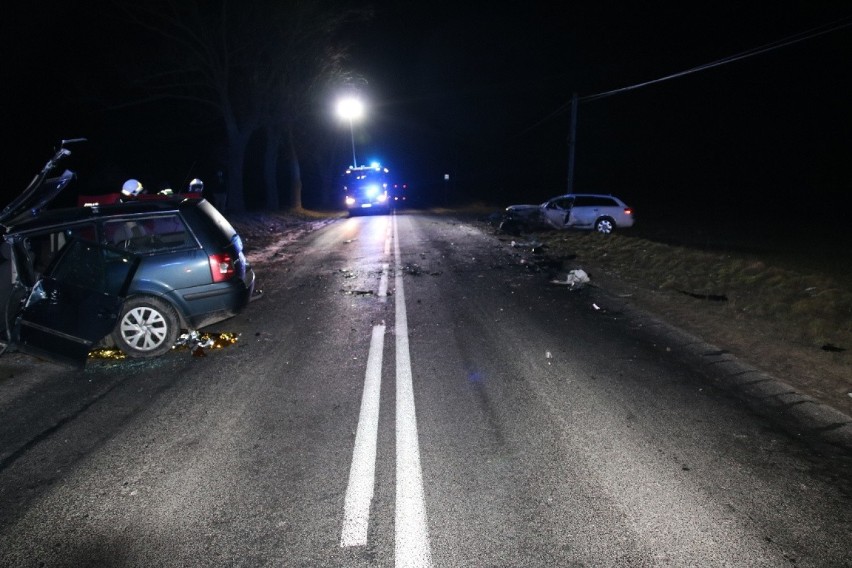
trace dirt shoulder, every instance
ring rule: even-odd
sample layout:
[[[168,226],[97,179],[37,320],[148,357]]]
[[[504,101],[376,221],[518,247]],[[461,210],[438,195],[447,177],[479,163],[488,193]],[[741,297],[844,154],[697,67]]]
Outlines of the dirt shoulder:
[[[479,218],[478,223],[498,239],[530,252],[545,266],[560,266],[563,274],[575,268],[588,272],[590,283],[621,299],[628,304],[695,335],[819,401],[852,417],[852,270],[836,260],[843,255],[805,254],[801,248],[767,247],[760,243],[746,243],[748,236],[738,235],[736,239],[692,241],[674,238],[665,239],[649,231],[626,231],[608,236],[589,232],[541,231],[509,236],[498,229],[493,219]]]

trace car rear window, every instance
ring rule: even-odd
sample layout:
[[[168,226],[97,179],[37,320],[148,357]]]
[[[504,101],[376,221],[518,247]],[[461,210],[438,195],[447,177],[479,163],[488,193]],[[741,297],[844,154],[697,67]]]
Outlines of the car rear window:
[[[617,204],[613,199],[605,196],[577,196],[574,206],[592,206],[605,207],[616,206]]]
[[[119,248],[139,253],[151,253],[178,249],[197,245],[188,230],[184,222],[178,214],[170,214],[119,220],[106,221],[103,226],[105,242]]]
[[[187,210],[187,214],[191,211],[196,214],[193,215],[193,220],[197,219],[202,224],[206,234],[216,240],[215,244],[218,246],[226,246],[232,242],[233,237],[237,234],[236,231],[227,219],[211,204],[205,200],[201,200],[193,210]]]

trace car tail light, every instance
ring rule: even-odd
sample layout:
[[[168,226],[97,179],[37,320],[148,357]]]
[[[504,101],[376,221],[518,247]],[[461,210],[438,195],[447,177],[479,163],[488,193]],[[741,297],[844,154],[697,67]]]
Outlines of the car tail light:
[[[220,254],[214,254],[209,256],[209,260],[211,271],[213,282],[220,282],[225,281],[233,277],[236,273],[235,267],[231,255],[224,253]]]
[[[633,213],[633,212],[632,208],[627,207],[624,209],[624,213],[627,215],[632,215]]]

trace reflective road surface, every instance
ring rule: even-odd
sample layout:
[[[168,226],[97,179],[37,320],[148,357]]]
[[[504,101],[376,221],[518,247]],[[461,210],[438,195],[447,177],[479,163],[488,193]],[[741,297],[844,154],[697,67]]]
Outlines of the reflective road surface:
[[[197,357],[180,350],[154,360],[93,360],[84,371],[69,370],[9,352],[0,360],[0,566],[385,566],[414,567],[513,566],[608,567],[653,566],[852,567],[852,454],[826,431],[777,406],[772,384],[742,370],[730,357],[639,313],[592,285],[576,290],[551,284],[549,274],[493,235],[456,219],[413,214],[340,219],[298,241],[251,253],[265,295],[240,316],[212,330],[240,333],[238,344]],[[744,385],[755,385],[766,394],[744,398]]]

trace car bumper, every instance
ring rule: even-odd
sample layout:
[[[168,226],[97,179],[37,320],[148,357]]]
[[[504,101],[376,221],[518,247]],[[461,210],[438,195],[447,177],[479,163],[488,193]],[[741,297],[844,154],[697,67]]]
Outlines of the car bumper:
[[[176,291],[175,303],[180,306],[184,322],[191,329],[199,329],[233,317],[243,311],[249,302],[256,298],[256,276],[252,269],[248,268],[243,279],[234,279],[224,282],[207,285],[185,290]]]

